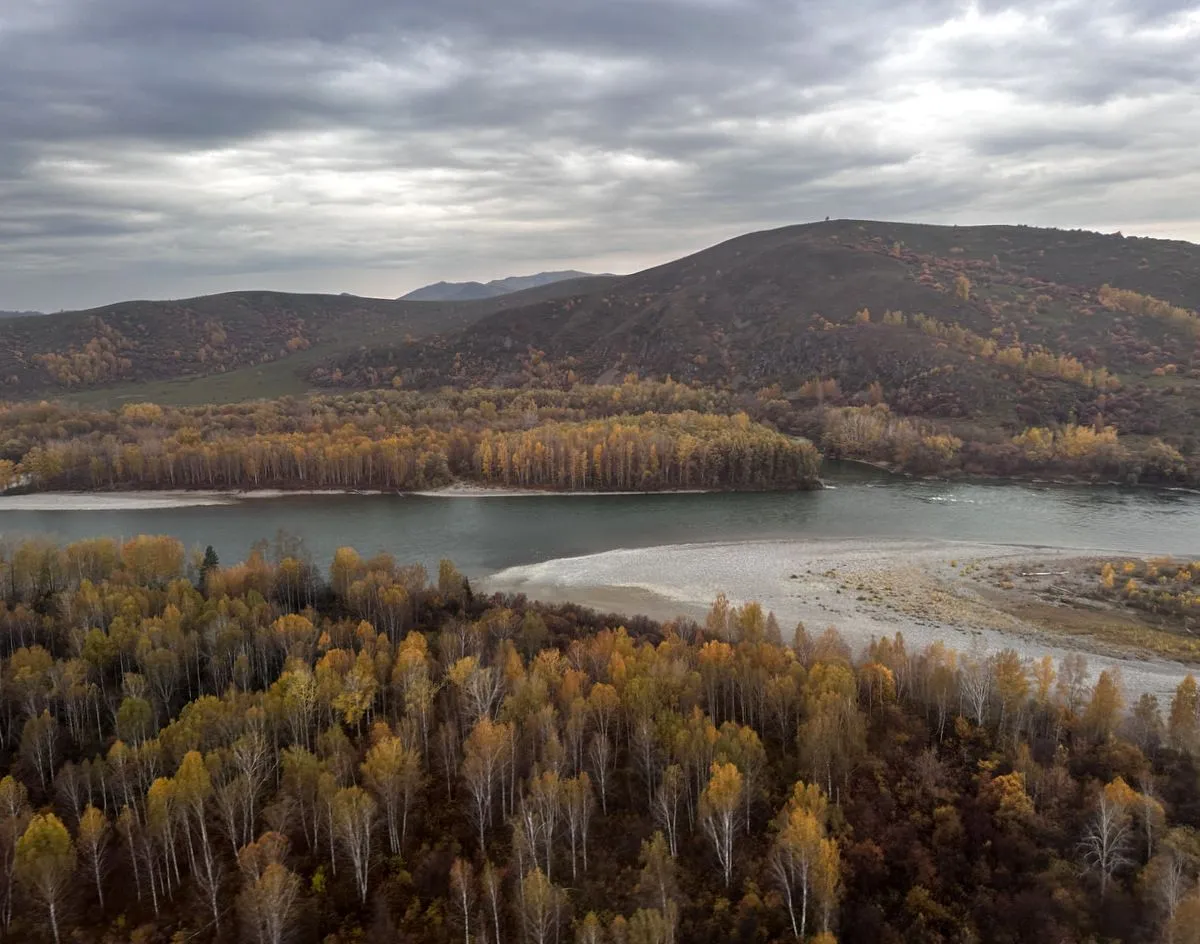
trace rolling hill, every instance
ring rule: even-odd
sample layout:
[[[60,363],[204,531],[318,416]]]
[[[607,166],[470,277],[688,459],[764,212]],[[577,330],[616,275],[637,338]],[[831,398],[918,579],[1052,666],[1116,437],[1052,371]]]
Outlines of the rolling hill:
[[[455,302],[412,302],[341,295],[298,294],[262,291],[237,292],[170,301],[129,301],[83,311],[11,318],[0,322],[0,396],[15,398],[62,396],[93,401],[154,398],[167,402],[203,402],[301,393],[309,387],[308,374],[320,361],[457,328],[508,307],[535,304],[559,295],[603,287],[610,281],[602,276],[553,283],[494,298]]]
[[[1036,424],[1116,422],[1124,433],[1190,435],[1200,417],[1200,331],[1194,310],[1200,303],[1200,246],[1182,242],[1014,226],[950,227],[835,220],[750,234],[665,265],[619,279],[595,291],[510,308],[418,344],[400,343],[363,350],[317,368],[313,379],[321,383],[381,383],[398,374],[406,386],[564,384],[572,380],[610,382],[630,372],[754,391],[774,384],[794,400],[820,379],[834,380],[845,400],[881,396],[898,412],[1009,431]],[[1124,292],[1100,292],[1106,284]]]
[[[492,298],[559,282],[591,277],[588,273],[571,270],[550,272],[543,272],[528,276],[515,276],[483,283],[473,281],[454,283],[441,281],[415,290],[401,297],[400,301],[457,301]]]
[[[91,403],[146,399],[166,403],[203,403],[303,393],[312,388],[523,386],[562,388],[577,382],[617,383],[628,374],[721,387],[748,401],[777,404],[761,415],[794,417],[812,407],[887,403],[893,414],[933,421],[944,431],[975,442],[1007,443],[1027,426],[1114,425],[1124,437],[1161,438],[1188,456],[1197,451],[1196,429],[1200,427],[1200,247],[1184,242],[1016,226],[952,227],[860,221],[829,221],[749,234],[631,276],[585,276],[480,301],[428,302],[248,292],[171,302],[130,302],[95,310],[0,321],[0,380],[9,398],[59,396]],[[790,428],[814,435],[799,419]]]

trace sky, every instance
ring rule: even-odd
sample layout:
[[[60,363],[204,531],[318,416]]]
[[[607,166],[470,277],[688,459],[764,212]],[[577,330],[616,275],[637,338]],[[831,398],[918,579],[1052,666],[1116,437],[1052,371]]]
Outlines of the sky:
[[[1019,0],[1015,3],[876,0],[17,0],[0,0],[0,308],[58,310],[134,298],[174,298],[244,288],[339,292],[392,297],[433,280],[488,279],[549,269],[628,272],[656,264],[743,232],[832,216],[942,223],[1025,223],[1200,240],[1200,0]]]

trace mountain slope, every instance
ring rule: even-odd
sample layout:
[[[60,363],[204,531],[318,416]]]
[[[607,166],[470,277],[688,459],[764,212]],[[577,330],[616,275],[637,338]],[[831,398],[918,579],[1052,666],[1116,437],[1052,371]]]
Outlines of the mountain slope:
[[[946,227],[836,220],[749,234],[676,261],[619,280],[599,291],[512,308],[422,343],[379,347],[319,368],[314,378],[326,382],[336,368],[342,381],[385,380],[398,372],[406,384],[565,384],[569,379],[610,381],[630,372],[755,390],[775,383],[797,395],[804,384],[832,377],[847,397],[879,384],[887,401],[903,412],[1013,429],[1032,424],[1113,419],[1131,432],[1183,431],[1200,419],[1198,324],[1189,314],[1200,304],[1200,246],[1179,242],[1014,226]],[[1105,283],[1137,293],[1129,298],[1099,295]],[[1138,300],[1143,295],[1168,300],[1169,306]]]
[[[460,328],[480,318],[515,305],[534,304],[556,296],[609,284],[602,276],[554,283],[497,298],[459,302],[421,303],[340,295],[318,295],[260,291],[238,292],[169,301],[130,301],[83,311],[11,318],[0,322],[0,395],[11,398],[112,390],[123,396],[138,396],[137,386],[149,382],[226,377],[239,371],[292,363],[301,377],[322,359],[336,358],[361,349]],[[239,396],[268,396],[307,385],[285,369],[272,372],[283,387],[262,386],[252,379],[240,385],[215,384],[211,399],[223,399],[225,387]],[[205,399],[205,385],[199,382],[187,400]]]
[[[441,281],[415,290],[401,297],[400,301],[458,301],[491,298],[559,282],[590,277],[588,273],[571,270],[543,272],[528,276],[510,277],[483,283],[473,281],[456,283]]]
[[[1014,226],[950,227],[835,220],[751,234],[635,275],[582,277],[483,300],[432,303],[250,291],[171,302],[130,302],[95,310],[0,321],[0,388],[8,398],[60,395],[116,403],[130,398],[189,404],[301,393],[311,387],[523,385],[565,387],[576,381],[617,381],[628,373],[722,386],[746,398],[789,403],[793,417],[805,404],[846,405],[884,401],[897,413],[937,421],[965,439],[1005,443],[1025,427],[1113,423],[1123,436],[1161,437],[1189,455],[1200,427],[1200,320],[1200,248],[1189,243]]]

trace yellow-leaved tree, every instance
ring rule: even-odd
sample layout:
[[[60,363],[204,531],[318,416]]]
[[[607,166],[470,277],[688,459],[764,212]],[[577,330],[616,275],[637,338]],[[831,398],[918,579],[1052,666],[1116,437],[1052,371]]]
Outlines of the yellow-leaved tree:
[[[1191,750],[1195,748],[1200,734],[1200,690],[1194,677],[1189,673],[1177,687],[1171,703],[1167,726],[1167,733],[1172,745],[1181,750]]]
[[[835,840],[827,836],[828,800],[817,785],[797,782],[789,799],[777,818],[779,831],[769,854],[768,863],[772,879],[783,897],[795,939],[803,940],[806,934],[810,901],[814,902],[820,912],[823,933],[827,933],[840,888],[840,851]]]
[[[111,829],[107,815],[89,803],[80,817],[78,829],[78,847],[96,888],[100,909],[104,908],[103,883],[104,867],[107,844]]]
[[[408,747],[382,723],[377,723],[372,735],[374,742],[361,766],[364,782],[383,807],[389,838],[389,849],[392,855],[400,855],[406,837],[409,814],[415,797],[424,780],[419,751]]]
[[[17,843],[16,852],[17,877],[28,894],[45,908],[56,944],[60,941],[58,918],[63,900],[68,890],[76,864],[76,850],[69,833],[59,818],[52,813],[34,815]]]
[[[301,884],[299,876],[283,864],[289,848],[288,840],[278,832],[271,831],[243,847],[238,853],[238,864],[245,880],[238,901],[248,938],[267,944],[283,944],[295,915],[295,906],[299,896]]]
[[[703,829],[713,846],[726,886],[730,887],[732,875],[734,839],[738,828],[744,784],[742,774],[733,763],[712,763],[710,771],[710,779],[700,798],[700,818]]]

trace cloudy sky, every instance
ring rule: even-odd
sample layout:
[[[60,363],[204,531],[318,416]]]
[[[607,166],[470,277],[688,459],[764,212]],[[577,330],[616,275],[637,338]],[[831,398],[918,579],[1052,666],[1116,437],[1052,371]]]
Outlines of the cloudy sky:
[[[1017,4],[882,0],[0,0],[0,309],[81,307],[132,297],[176,297],[250,286],[393,296],[435,279],[491,278],[551,268],[630,271],[753,229],[832,216],[940,222],[1026,222],[1200,240],[1200,0],[1019,0]]]

